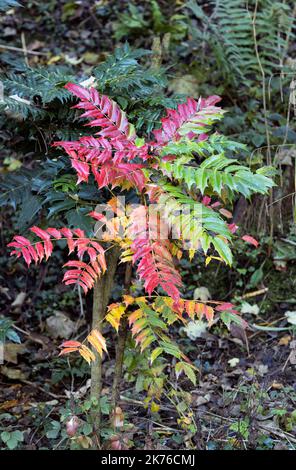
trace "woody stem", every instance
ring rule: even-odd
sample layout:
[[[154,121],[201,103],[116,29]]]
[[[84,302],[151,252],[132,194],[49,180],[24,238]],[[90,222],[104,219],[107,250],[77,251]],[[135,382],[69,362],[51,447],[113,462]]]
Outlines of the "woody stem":
[[[103,324],[103,321],[114,281],[114,277],[116,269],[120,251],[118,247],[114,247],[107,253],[107,264],[108,268],[106,272],[96,283],[94,287],[93,294],[92,323],[92,329],[96,329],[101,332]],[[95,432],[99,443],[100,441],[101,415],[101,410],[100,401],[102,389],[102,358],[97,354],[96,360],[92,362],[91,371],[91,388],[90,395],[92,399],[95,398],[98,403],[98,407],[93,407],[92,418]]]
[[[124,315],[119,329],[117,345],[115,365],[113,382],[112,391],[112,400],[111,398],[112,409],[114,410],[119,399],[120,395],[120,384],[122,377],[123,363],[128,327],[127,319]],[[130,289],[132,277],[132,264],[128,263],[126,267],[125,275],[124,288],[124,293],[128,294]]]

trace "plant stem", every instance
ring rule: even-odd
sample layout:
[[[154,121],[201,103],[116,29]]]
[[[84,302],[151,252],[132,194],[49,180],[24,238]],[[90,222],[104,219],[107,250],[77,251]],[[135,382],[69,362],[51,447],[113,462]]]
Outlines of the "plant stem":
[[[128,322],[126,317],[123,317],[119,330],[118,337],[114,374],[112,390],[112,401],[111,399],[112,409],[114,410],[119,399],[120,393],[120,383],[122,376],[124,354],[128,328]],[[124,284],[124,293],[128,294],[131,285],[132,273],[132,264],[128,263],[126,267],[125,277]]]
[[[266,135],[267,161],[267,165],[272,166],[271,148],[270,141],[269,129],[267,108],[266,95],[266,76],[265,72],[260,55],[259,50],[257,39],[256,24],[258,8],[258,0],[256,0],[252,20],[253,33],[254,45],[256,57],[261,75],[262,91],[263,114],[264,118],[265,131]],[[270,230],[270,251],[273,240],[274,228],[274,218],[273,195],[273,188],[270,188],[269,197],[269,204]]]
[[[108,268],[106,272],[96,283],[94,287],[93,294],[92,325],[92,329],[102,330],[102,325],[105,313],[109,300],[112,288],[120,250],[118,247],[115,247],[107,253],[106,258]],[[101,418],[101,411],[100,402],[102,387],[102,359],[97,354],[96,361],[92,362],[91,371],[91,393],[90,391],[91,398],[96,398],[98,401],[98,407],[94,409],[92,416],[93,419],[94,429],[97,435],[98,441],[100,436]]]

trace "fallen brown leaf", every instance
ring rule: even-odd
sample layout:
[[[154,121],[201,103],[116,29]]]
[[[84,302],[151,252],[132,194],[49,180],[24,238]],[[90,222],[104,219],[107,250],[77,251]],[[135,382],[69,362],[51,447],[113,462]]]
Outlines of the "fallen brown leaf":
[[[1,369],[1,374],[10,379],[15,380],[25,380],[27,376],[26,375],[26,374],[19,369],[10,368],[5,366],[2,366]]]
[[[281,346],[286,346],[290,343],[291,339],[292,339],[290,335],[283,335],[285,336],[281,337],[278,343]]]
[[[15,364],[19,363],[17,358],[18,354],[22,354],[26,352],[26,348],[25,344],[5,343],[4,352],[4,360],[11,363]]]
[[[0,405],[0,409],[3,410],[7,410],[12,408],[18,405],[19,404],[18,400],[17,400],[13,399],[15,400],[10,400],[6,401]]]

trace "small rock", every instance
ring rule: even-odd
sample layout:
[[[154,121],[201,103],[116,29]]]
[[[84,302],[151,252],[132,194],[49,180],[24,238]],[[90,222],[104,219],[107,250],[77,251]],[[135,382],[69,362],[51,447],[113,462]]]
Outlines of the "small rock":
[[[8,27],[5,27],[3,31],[3,36],[5,37],[9,37],[14,36],[18,33],[17,32],[15,28]]]
[[[61,338],[66,339],[70,338],[73,333],[76,329],[76,324],[66,315],[63,312],[57,311],[53,315],[46,319],[46,326],[47,330],[51,337],[56,338]]]
[[[200,406],[205,404],[209,402],[211,397],[210,394],[207,394],[203,396],[198,396],[194,401],[194,405],[196,406]]]
[[[26,352],[26,347],[24,344],[6,343],[5,342],[4,351],[4,360],[8,362],[10,362],[15,364],[19,363],[18,362],[17,354],[22,354]]]
[[[200,300],[203,302],[205,302],[211,299],[211,295],[209,291],[206,287],[201,286],[201,287],[195,289],[194,292],[193,296],[194,300]]]
[[[27,377],[28,376],[19,369],[15,369],[6,367],[7,366],[2,366],[1,369],[1,374],[10,379],[15,380],[25,380]]]
[[[240,416],[241,412],[241,408],[240,405],[236,405],[232,406],[229,410],[229,412],[230,416],[235,417],[236,417]]]
[[[16,297],[14,301],[12,302],[11,307],[17,308],[15,307],[21,307],[23,304],[25,300],[27,294],[24,292],[20,292]]]

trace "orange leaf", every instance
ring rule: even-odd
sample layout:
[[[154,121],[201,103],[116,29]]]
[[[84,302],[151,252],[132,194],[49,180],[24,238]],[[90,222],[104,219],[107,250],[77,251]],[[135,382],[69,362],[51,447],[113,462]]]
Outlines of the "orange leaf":
[[[186,312],[190,318],[192,318],[194,317],[195,309],[195,302],[193,301],[187,301],[186,300],[185,305]]]
[[[98,336],[98,332],[97,330],[93,330],[87,337],[87,339],[94,348],[99,354],[102,358],[103,353],[103,349],[106,350],[106,344],[104,338],[103,339],[102,335]]]
[[[77,341],[69,340],[70,341],[66,341],[61,344],[61,347],[66,348],[76,348],[81,346],[81,343]]]
[[[231,212],[223,208],[218,211],[228,219],[231,219],[233,215],[232,214]]]
[[[94,354],[87,346],[83,345],[79,348],[79,352],[80,354],[88,363],[89,364],[96,359]]]
[[[258,247],[259,243],[256,239],[249,235],[245,235],[242,237],[242,241],[243,239],[244,241],[253,245],[256,247]]]
[[[69,348],[71,347],[67,348],[66,348],[62,350],[61,351],[59,354],[59,356],[64,355],[69,353],[74,352],[79,350],[79,348],[75,347]]]
[[[129,295],[124,295],[123,298],[123,300],[126,306],[128,306],[134,303],[135,300],[134,297],[133,297]]]
[[[209,306],[205,306],[205,308],[204,312],[207,320],[210,326],[212,324],[214,316],[214,310],[213,308]]]

